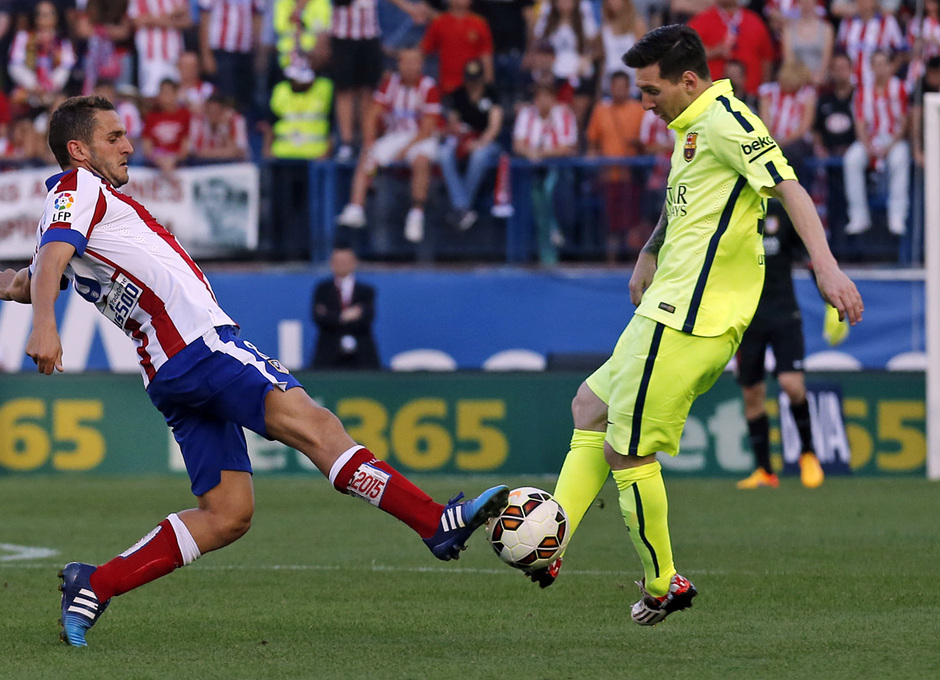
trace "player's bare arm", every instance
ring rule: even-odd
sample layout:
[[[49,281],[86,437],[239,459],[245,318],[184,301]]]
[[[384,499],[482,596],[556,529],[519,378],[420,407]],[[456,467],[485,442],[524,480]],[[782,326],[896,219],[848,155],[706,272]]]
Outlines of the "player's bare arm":
[[[796,180],[784,180],[771,189],[771,193],[781,202],[789,215],[796,230],[806,247],[812,261],[819,289],[824,299],[838,310],[840,320],[847,318],[853,326],[861,320],[864,307],[862,299],[855,285],[841,270],[829,248],[823,228],[811,198],[803,187]]]
[[[30,303],[30,285],[27,267],[18,271],[13,269],[8,269],[0,272],[0,300],[16,302],[26,304]]]
[[[653,232],[638,256],[629,284],[630,293],[633,304],[638,306],[642,299],[643,294],[651,283],[657,267],[658,255],[664,241],[668,219],[665,204]]]
[[[62,372],[62,348],[55,317],[55,302],[59,295],[61,278],[69,261],[75,252],[75,247],[66,242],[54,241],[42,246],[38,251],[35,268],[30,285],[30,296],[33,309],[32,331],[27,342],[26,353],[37,365],[38,371],[48,376],[55,370]]]

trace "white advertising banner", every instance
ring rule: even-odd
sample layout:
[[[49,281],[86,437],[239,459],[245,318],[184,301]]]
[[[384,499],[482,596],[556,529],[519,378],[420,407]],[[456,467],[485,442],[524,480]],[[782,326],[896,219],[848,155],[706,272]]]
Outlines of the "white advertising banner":
[[[259,169],[252,163],[238,163],[179,168],[171,177],[151,168],[132,167],[130,173],[131,181],[120,190],[142,203],[158,221],[171,232],[194,257],[210,257],[252,250],[257,247],[259,211]],[[0,172],[0,261],[28,260],[32,255],[36,244],[36,229],[41,216],[46,193],[45,180],[59,171],[56,167]]]

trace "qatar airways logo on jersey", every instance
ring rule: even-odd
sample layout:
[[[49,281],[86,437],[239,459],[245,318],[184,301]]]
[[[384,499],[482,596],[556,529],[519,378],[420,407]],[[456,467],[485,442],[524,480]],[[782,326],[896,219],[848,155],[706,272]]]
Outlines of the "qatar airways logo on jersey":
[[[57,195],[52,205],[57,212],[52,216],[52,222],[68,222],[71,217],[70,209],[74,203],[74,199],[71,193],[64,193]]]
[[[687,196],[687,185],[681,184],[674,186],[667,186],[666,191],[666,218],[686,216],[687,212],[688,201]]]

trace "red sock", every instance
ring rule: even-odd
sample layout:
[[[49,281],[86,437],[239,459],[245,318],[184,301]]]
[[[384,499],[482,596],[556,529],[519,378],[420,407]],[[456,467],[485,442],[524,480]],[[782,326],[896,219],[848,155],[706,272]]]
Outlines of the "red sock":
[[[336,475],[334,485],[338,491],[364,499],[403,522],[414,530],[424,539],[435,535],[444,507],[437,503],[400,473],[383,461],[379,461],[365,448],[357,450]]]
[[[183,559],[175,533],[169,519],[165,519],[154,530],[125,552],[103,565],[99,566],[90,578],[90,584],[101,602],[145,584],[169,573],[183,565]]]

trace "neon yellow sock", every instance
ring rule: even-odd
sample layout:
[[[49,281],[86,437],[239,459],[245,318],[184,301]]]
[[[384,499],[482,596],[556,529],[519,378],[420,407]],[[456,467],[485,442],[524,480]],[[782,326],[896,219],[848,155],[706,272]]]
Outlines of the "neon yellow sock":
[[[569,539],[577,528],[586,512],[600,491],[610,473],[610,469],[604,457],[604,444],[606,433],[574,429],[569,452],[566,457],[555,487],[554,496],[564,509],[568,518]]]
[[[672,576],[676,574],[668,528],[668,503],[661,473],[661,464],[657,461],[637,467],[612,471],[620,493],[620,508],[635,548],[643,564],[646,590],[653,596],[660,597],[668,592]]]

